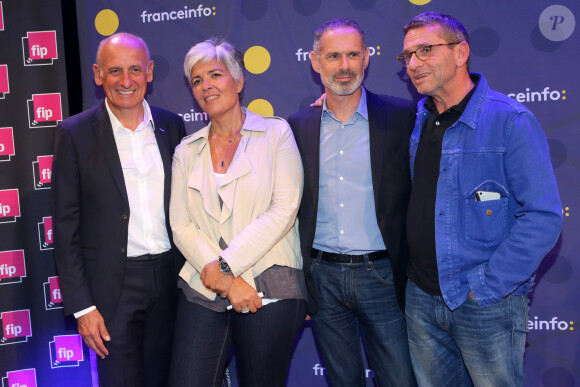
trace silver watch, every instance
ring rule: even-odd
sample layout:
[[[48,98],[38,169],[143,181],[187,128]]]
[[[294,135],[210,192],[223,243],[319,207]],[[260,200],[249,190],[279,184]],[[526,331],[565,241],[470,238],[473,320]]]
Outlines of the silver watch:
[[[229,275],[231,273],[231,269],[226,261],[225,261],[220,255],[218,259],[219,267],[220,271],[225,275]]]

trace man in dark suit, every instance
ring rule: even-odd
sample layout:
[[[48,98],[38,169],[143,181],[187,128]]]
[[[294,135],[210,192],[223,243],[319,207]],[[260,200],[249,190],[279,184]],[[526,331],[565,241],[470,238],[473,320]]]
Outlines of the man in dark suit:
[[[289,118],[302,158],[305,172],[303,197],[298,215],[302,251],[309,294],[308,311],[312,318],[315,337],[330,384],[334,386],[364,386],[369,373],[364,371],[360,338],[362,334],[376,383],[381,386],[413,386],[414,379],[411,367],[403,312],[407,250],[405,239],[405,218],[410,188],[408,142],[414,119],[414,111],[410,102],[392,97],[376,95],[365,90],[361,85],[369,59],[369,50],[366,46],[362,29],[356,22],[348,19],[336,19],[326,23],[315,31],[314,48],[310,55],[313,69],[320,74],[327,94],[323,106],[306,108]]]
[[[183,121],[173,113],[148,105],[144,98],[148,82],[153,80],[153,64],[144,40],[130,34],[120,33],[104,39],[97,50],[97,63],[93,66],[95,83],[104,87],[106,100],[97,106],[64,120],[56,131],[53,170],[55,257],[59,279],[63,294],[65,314],[75,314],[79,331],[85,342],[99,356],[98,369],[101,386],[165,386],[167,381],[177,289],[177,275],[181,258],[172,246],[168,217],[172,153],[185,133]]]

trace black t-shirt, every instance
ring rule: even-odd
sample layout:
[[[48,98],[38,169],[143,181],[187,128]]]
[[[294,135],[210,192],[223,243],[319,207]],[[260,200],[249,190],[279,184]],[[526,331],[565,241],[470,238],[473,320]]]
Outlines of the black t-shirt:
[[[424,105],[430,112],[421,135],[415,158],[413,182],[407,217],[407,235],[409,247],[409,263],[407,267],[407,276],[426,293],[433,295],[441,295],[439,284],[435,240],[435,204],[443,138],[446,130],[459,119],[475,90],[475,85],[460,103],[439,114],[432,98],[427,98]]]

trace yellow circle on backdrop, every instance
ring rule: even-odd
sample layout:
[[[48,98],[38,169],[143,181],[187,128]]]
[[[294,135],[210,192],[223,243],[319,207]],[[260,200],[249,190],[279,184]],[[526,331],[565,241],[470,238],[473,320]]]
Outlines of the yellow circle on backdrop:
[[[244,55],[244,63],[247,70],[251,73],[256,74],[260,74],[266,71],[269,67],[271,62],[271,58],[268,50],[261,46],[253,46],[246,51]]]
[[[272,116],[274,115],[274,111],[272,106],[267,100],[261,99],[256,99],[254,100],[248,104],[248,108],[251,112],[264,116]]]
[[[430,2],[432,0],[409,0],[412,4],[417,5],[424,5]]]
[[[99,33],[104,36],[109,36],[115,33],[119,26],[119,19],[116,13],[112,10],[108,9],[104,9],[99,12],[95,18],[95,27],[98,32]]]

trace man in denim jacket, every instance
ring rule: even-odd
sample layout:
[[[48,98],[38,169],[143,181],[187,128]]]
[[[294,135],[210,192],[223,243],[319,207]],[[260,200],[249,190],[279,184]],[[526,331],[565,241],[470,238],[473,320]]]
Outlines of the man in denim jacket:
[[[406,313],[412,362],[419,386],[481,385],[502,386],[523,386],[523,360],[528,318],[528,293],[532,288],[536,269],[557,240],[562,222],[561,205],[544,132],[528,109],[510,98],[490,89],[482,74],[469,73],[469,43],[465,28],[454,18],[433,11],[416,16],[405,28],[404,51],[399,58],[419,93],[429,96],[419,102],[415,128],[410,140],[411,171],[413,183],[407,222],[409,255]]]

